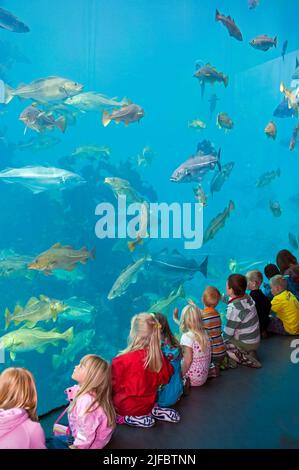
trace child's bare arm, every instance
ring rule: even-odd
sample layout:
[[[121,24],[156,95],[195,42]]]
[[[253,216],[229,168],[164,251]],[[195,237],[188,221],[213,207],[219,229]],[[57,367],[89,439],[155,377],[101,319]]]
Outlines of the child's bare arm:
[[[193,349],[187,346],[183,346],[183,357],[181,369],[182,369],[182,376],[184,377],[188,371],[191,365],[193,358]]]
[[[180,325],[180,322],[178,318],[179,309],[176,307],[175,309],[174,307],[173,314],[173,319],[176,324]]]

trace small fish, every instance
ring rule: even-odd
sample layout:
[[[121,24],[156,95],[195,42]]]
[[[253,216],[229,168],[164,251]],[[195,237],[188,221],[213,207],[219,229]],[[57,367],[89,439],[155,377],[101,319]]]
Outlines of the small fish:
[[[250,44],[253,48],[264,51],[268,51],[272,46],[277,47],[277,37],[276,37],[273,39],[270,37],[266,35],[260,35],[250,41]]]
[[[152,149],[148,146],[147,146],[142,149],[142,152],[137,155],[137,164],[139,167],[142,166],[147,166],[151,164],[155,155],[155,154]]]
[[[193,188],[194,196],[195,194],[195,199],[205,207],[207,206],[207,196],[204,191],[203,187],[199,184],[197,187]]]
[[[269,204],[269,206],[272,212],[275,217],[279,217],[283,214],[282,213],[281,207],[278,201],[270,201]]]
[[[233,201],[230,201],[228,207],[224,209],[224,211],[220,213],[214,218],[213,218],[205,231],[203,239],[203,243],[207,243],[209,240],[213,239],[216,234],[220,229],[224,227],[226,220],[230,215],[231,212],[235,209],[235,205]]]
[[[270,121],[265,128],[264,131],[267,136],[267,137],[271,138],[275,140],[277,135],[277,128],[276,124],[272,121]]]
[[[222,166],[221,171],[215,173],[211,182],[210,186],[212,197],[214,192],[219,192],[225,182],[229,177],[234,166],[234,162],[230,162],[225,165]]]
[[[282,51],[281,56],[282,54],[283,62],[284,60],[284,59],[288,45],[288,40],[285,40],[283,44]]]
[[[244,41],[243,40],[242,34],[240,30],[237,26],[235,22],[230,16],[226,16],[222,14],[221,15],[217,9],[216,10],[215,19],[216,21],[220,21],[227,29],[229,33],[229,35],[240,41]]]
[[[185,293],[183,285],[180,285],[176,292],[174,289],[167,297],[160,299],[157,302],[150,306],[150,307],[147,312],[158,313],[167,313],[168,310],[171,304],[181,297],[181,298],[185,298]]]
[[[47,331],[37,327],[29,329],[25,327],[19,329],[8,333],[0,338],[0,348],[9,350],[11,360],[14,361],[17,353],[32,351],[36,351],[41,354],[45,352],[46,348],[50,345],[57,346],[61,340],[70,343],[73,341],[74,336],[72,327],[62,333],[55,328],[53,330]]]
[[[27,25],[22,22],[10,12],[2,8],[0,8],[0,28],[2,28],[9,31],[19,33],[26,33],[30,31],[29,27]]]
[[[217,101],[219,101],[219,99],[216,94],[213,94],[208,101],[210,104],[210,119],[211,119],[214,112],[216,108]]]
[[[216,123],[218,127],[226,130],[227,131],[233,129],[234,125],[234,124],[232,120],[228,114],[224,112],[222,112],[218,114],[217,118]]]
[[[284,94],[288,102],[288,107],[293,109],[295,116],[298,116],[298,104],[297,97],[295,92],[286,88],[283,82],[281,82],[280,87],[280,92]]]
[[[143,257],[138,260],[133,264],[126,267],[120,274],[113,285],[109,293],[107,299],[111,300],[124,294],[127,290],[130,285],[136,283],[138,277],[139,271],[143,269],[144,265],[147,260],[147,257]]]
[[[255,9],[259,4],[259,0],[248,0],[248,5],[249,9]]]
[[[121,109],[114,109],[110,115],[108,111],[103,112],[102,118],[102,122],[104,127],[108,126],[113,119],[117,124],[120,122],[124,122],[126,126],[134,122],[139,122],[144,116],[144,110],[140,106],[136,104],[131,103],[122,107]]]
[[[261,177],[257,180],[256,185],[256,187],[263,187],[271,183],[275,178],[280,177],[281,173],[280,169],[275,170],[277,171],[273,171],[267,172],[261,175]]]
[[[205,66],[201,67],[197,64],[196,65],[196,72],[194,73],[194,77],[198,78],[201,88],[201,93],[202,97],[204,96],[205,84],[208,83],[212,85],[217,82],[219,83],[223,83],[226,88],[228,85],[229,77],[220,72],[214,67],[210,64],[208,62]]]
[[[38,152],[42,150],[46,150],[52,148],[60,143],[61,141],[59,138],[40,134],[39,136],[32,138],[27,142],[20,142],[17,146],[18,150],[23,151],[29,150],[33,152]]]
[[[297,141],[297,139],[299,131],[299,122],[295,127],[293,131],[293,132],[289,145],[289,150],[292,151],[295,149]]]
[[[101,157],[105,158],[103,159],[108,159],[111,153],[111,151],[109,147],[105,146],[89,145],[84,145],[86,146],[81,146],[76,148],[72,153],[71,155],[77,157],[81,157],[86,158],[92,160],[96,160]]]
[[[31,105],[26,108],[21,114],[19,118],[26,126],[24,133],[25,135],[27,127],[38,132],[43,132],[47,130],[52,130],[56,127],[62,132],[64,133],[66,128],[66,120],[64,116],[60,116],[59,118],[55,120],[52,115],[40,110],[36,107]]]
[[[131,186],[130,182],[121,178],[115,177],[105,177],[104,183],[110,186],[116,198],[122,197],[126,196],[126,201],[128,204],[135,203],[144,203],[144,198]]]
[[[198,119],[193,120],[188,122],[188,127],[191,128],[198,130],[201,130],[207,128],[206,123]]]
[[[33,261],[28,265],[29,269],[40,271],[47,275],[51,274],[53,270],[59,269],[63,269],[68,271],[72,271],[76,268],[76,264],[79,263],[86,264],[89,258],[93,260],[95,259],[95,250],[89,251],[84,247],[79,250],[75,250],[72,246],[63,246],[59,243],[57,243],[48,250],[42,253]]]
[[[293,233],[289,232],[288,236],[289,240],[289,242],[292,247],[293,248],[297,250],[298,248],[298,243],[296,237]]]

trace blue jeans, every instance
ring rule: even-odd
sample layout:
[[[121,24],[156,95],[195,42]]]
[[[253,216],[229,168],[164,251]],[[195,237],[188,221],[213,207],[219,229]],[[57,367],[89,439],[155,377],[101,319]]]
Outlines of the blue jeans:
[[[46,439],[46,445],[47,449],[68,449],[70,444],[71,445],[72,445],[74,441],[73,437],[69,435],[65,435],[61,436],[56,436],[49,438]]]

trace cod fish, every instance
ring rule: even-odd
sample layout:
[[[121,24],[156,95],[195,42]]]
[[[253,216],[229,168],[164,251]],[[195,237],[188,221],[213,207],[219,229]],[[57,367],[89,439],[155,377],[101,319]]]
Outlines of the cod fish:
[[[230,16],[226,16],[222,14],[221,15],[217,9],[216,10],[215,19],[216,21],[220,21],[227,29],[229,33],[229,35],[240,41],[244,41],[243,40],[242,34],[240,30],[237,26],[235,22]]]
[[[27,142],[22,142],[17,145],[17,147],[20,151],[24,151],[29,150],[33,152],[38,152],[42,150],[46,150],[51,148],[59,144],[61,141],[59,138],[50,136],[43,135],[39,135],[39,136],[32,138]]]
[[[260,50],[264,51],[268,51],[272,46],[276,47],[277,45],[277,36],[273,39],[270,37],[266,35],[260,35],[255,38],[251,40],[249,44],[254,48]]]
[[[231,212],[235,209],[235,205],[233,201],[230,201],[228,207],[224,209],[224,211],[220,213],[213,219],[211,221],[206,230],[204,234],[203,243],[207,243],[209,240],[213,239],[216,234],[220,229],[224,227],[226,220],[230,215]]]
[[[54,369],[58,369],[63,365],[74,362],[75,358],[89,347],[92,340],[95,334],[95,330],[85,330],[76,334],[74,340],[67,347],[63,349],[59,355],[54,354],[52,358],[52,362]]]
[[[64,116],[61,116],[57,119],[54,118],[51,113],[47,113],[44,111],[42,111],[35,106],[28,106],[20,115],[19,119],[26,125],[24,132],[25,135],[27,128],[29,128],[38,132],[50,131],[54,129],[55,127],[59,129],[63,134],[66,129],[66,120]]]
[[[199,184],[197,187],[193,188],[194,196],[195,194],[195,199],[205,207],[207,206],[207,196],[204,191],[203,187]]]
[[[144,257],[138,260],[133,264],[130,265],[124,269],[116,280],[111,289],[109,293],[107,299],[111,300],[124,294],[127,290],[130,285],[136,283],[138,278],[139,273],[144,267],[144,265],[148,258]]]
[[[84,300],[78,298],[74,296],[64,301],[67,307],[65,311],[59,316],[59,320],[70,321],[81,321],[85,323],[90,323],[93,318],[95,307]]]
[[[277,171],[273,171],[267,172],[261,175],[261,177],[257,180],[256,185],[256,187],[263,187],[271,183],[276,177],[280,177],[281,173],[280,169],[275,170]]]
[[[198,130],[201,130],[206,128],[207,127],[205,122],[204,122],[199,119],[196,119],[188,122],[188,127],[191,128]]]
[[[0,338],[0,348],[10,350],[10,357],[13,362],[16,358],[16,354],[24,352],[35,351],[35,350],[40,353],[44,353],[47,347],[51,345],[56,347],[62,340],[70,344],[73,340],[73,327],[70,328],[62,333],[58,329],[54,328],[53,330],[47,331],[37,327],[30,329],[23,327],[19,329],[8,333]]]
[[[76,108],[82,112],[94,112],[101,111],[108,108],[120,108],[123,106],[128,104],[128,100],[124,99],[120,101],[117,101],[117,97],[111,98],[99,93],[93,92],[87,92],[78,94],[65,100],[65,104],[69,105]]]
[[[95,249],[88,251],[86,247],[82,247],[80,250],[76,250],[71,246],[63,246],[59,243],[56,243],[48,250],[42,253],[33,261],[28,265],[29,269],[40,271],[47,275],[51,275],[53,270],[62,269],[68,271],[72,271],[76,269],[76,264],[80,262],[82,264],[86,264],[89,258],[95,260]]]
[[[116,122],[116,124],[121,123],[119,122],[124,122],[127,127],[131,123],[140,121],[140,119],[144,117],[144,110],[140,106],[136,104],[130,103],[131,104],[123,105],[121,109],[117,110],[114,109],[110,115],[108,111],[104,111],[102,117],[102,122],[105,128],[112,120]]]
[[[52,76],[45,78],[36,80],[27,85],[25,84],[21,84],[15,89],[5,84],[5,104],[7,104],[16,96],[22,99],[31,99],[41,103],[46,103],[50,101],[58,101],[77,94],[82,90],[83,86],[80,84],[71,80],[56,76]]]
[[[131,185],[128,181],[121,178],[115,177],[105,177],[104,183],[110,186],[116,198],[121,197],[126,197],[126,201],[128,204],[135,203],[143,203],[144,199]]]
[[[33,297],[29,300],[24,308],[19,305],[16,306],[14,311],[12,314],[7,307],[5,313],[5,328],[7,329],[12,321],[17,325],[23,322],[26,322],[26,328],[33,328],[40,321],[49,321],[51,320],[56,321],[59,314],[64,311],[69,307],[59,300],[51,299],[43,295],[40,295],[39,298]]]
[[[156,313],[160,313],[167,312],[168,309],[171,304],[175,302],[178,298],[185,298],[185,293],[183,285],[180,285],[176,292],[174,289],[168,296],[159,300],[148,309],[148,312]]]
[[[285,86],[283,82],[281,82],[280,87],[280,92],[284,94],[288,102],[288,107],[293,109],[295,116],[298,116],[298,104],[297,97],[295,92],[290,90],[287,88]]]
[[[282,212],[280,204],[278,201],[271,201],[269,202],[269,206],[271,210],[271,211],[275,217],[280,217],[282,214]]]
[[[180,165],[173,173],[170,178],[170,182],[171,181],[179,183],[198,182],[202,181],[204,177],[209,170],[215,170],[216,164],[221,171],[220,158],[221,149],[218,150],[218,155],[214,155],[210,154],[207,155],[197,154],[193,156]]]
[[[19,33],[26,33],[30,31],[29,27],[27,25],[22,22],[10,12],[2,8],[0,8],[0,28],[2,28],[9,31]]]
[[[186,279],[191,279],[196,272],[201,272],[205,278],[207,274],[208,256],[199,264],[195,259],[189,259],[184,256],[176,250],[169,252],[168,249],[162,249],[158,254],[152,255],[149,259],[149,267],[154,269],[163,274],[167,277],[173,278]]]
[[[12,278],[23,277],[32,280],[35,276],[35,274],[29,271],[27,265],[32,261],[32,257],[26,256],[22,256],[16,253],[12,250],[4,250],[0,252],[0,277],[8,278]]]
[[[90,160],[95,160],[99,158],[99,157],[103,157],[104,159],[108,159],[111,153],[111,151],[109,147],[92,145],[87,145],[83,146],[77,147],[71,155],[75,157],[81,157],[86,158]]]
[[[57,187],[61,189],[71,188],[85,183],[85,180],[80,176],[69,171],[54,167],[30,166],[20,168],[13,168],[0,171],[0,179],[6,183],[18,183],[30,190],[35,194],[37,194],[47,190],[55,189]]]
[[[233,121],[227,113],[223,112],[222,112],[218,114],[216,123],[219,128],[225,129],[225,131],[227,131],[233,129],[234,125]]]
[[[229,177],[233,168],[235,163],[234,162],[230,162],[225,165],[223,165],[221,171],[215,173],[211,182],[210,186],[212,197],[214,192],[219,192],[225,182]]]
[[[265,128],[264,131],[267,136],[267,137],[271,138],[275,140],[277,135],[277,127],[274,121],[270,121]]]
[[[198,78],[199,82],[201,86],[201,93],[202,97],[204,96],[205,86],[206,82],[212,85],[217,82],[219,83],[223,83],[225,87],[227,87],[229,78],[221,72],[218,72],[216,68],[211,65],[212,64],[207,63],[204,67],[200,67],[200,65],[196,65],[197,69],[195,73],[194,72],[194,77]]]

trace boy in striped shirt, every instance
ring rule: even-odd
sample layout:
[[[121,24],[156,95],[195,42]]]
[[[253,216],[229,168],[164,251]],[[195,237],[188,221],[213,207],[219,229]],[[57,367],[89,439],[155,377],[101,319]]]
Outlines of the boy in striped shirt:
[[[226,352],[226,348],[222,337],[221,324],[221,319],[220,315],[216,309],[216,307],[221,299],[221,295],[217,288],[210,286],[205,289],[203,294],[202,301],[204,305],[204,309],[200,311],[203,324],[208,335],[210,339],[212,356],[211,360],[215,367],[215,376],[219,375],[219,366],[221,369],[225,358],[227,357]],[[213,376],[212,370],[210,376]]]

